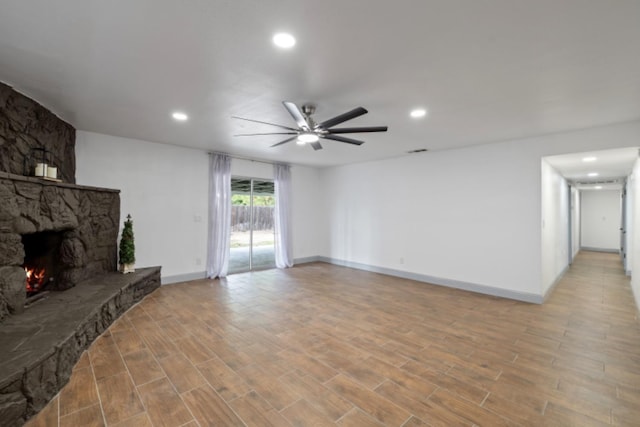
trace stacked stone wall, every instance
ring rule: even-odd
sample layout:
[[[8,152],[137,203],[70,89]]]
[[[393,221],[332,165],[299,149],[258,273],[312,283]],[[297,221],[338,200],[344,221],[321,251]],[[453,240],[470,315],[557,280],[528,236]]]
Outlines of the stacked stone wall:
[[[57,168],[58,178],[67,183],[75,183],[75,128],[35,101],[21,94],[5,84],[0,83],[0,171],[20,175],[34,175],[33,167],[39,158],[37,149],[46,149],[49,153],[48,163]]]

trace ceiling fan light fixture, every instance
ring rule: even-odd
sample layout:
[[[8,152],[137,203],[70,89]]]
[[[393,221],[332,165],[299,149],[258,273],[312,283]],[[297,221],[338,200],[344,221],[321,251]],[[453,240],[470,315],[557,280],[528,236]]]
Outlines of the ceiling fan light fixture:
[[[273,43],[280,48],[289,49],[296,45],[296,40],[291,34],[287,33],[278,33],[273,36]]]
[[[297,140],[296,142],[300,145],[303,145],[309,143],[314,143],[319,141],[319,137],[317,134],[310,132],[305,132],[307,133],[302,133],[298,135]]]
[[[369,112],[363,107],[358,107],[317,124],[311,116],[315,110],[315,105],[307,103],[301,108],[291,101],[283,101],[284,106],[296,123],[297,127],[291,127],[278,124],[234,116],[232,118],[274,126],[281,129],[277,132],[238,134],[233,136],[282,135],[286,135],[285,139],[270,146],[275,147],[294,141],[300,145],[310,145],[314,151],[323,149],[320,139],[330,140],[358,146],[362,145],[365,141],[342,136],[340,134],[346,134],[372,132],[384,132],[388,131],[388,126],[344,127],[333,127],[344,122],[363,115]]]

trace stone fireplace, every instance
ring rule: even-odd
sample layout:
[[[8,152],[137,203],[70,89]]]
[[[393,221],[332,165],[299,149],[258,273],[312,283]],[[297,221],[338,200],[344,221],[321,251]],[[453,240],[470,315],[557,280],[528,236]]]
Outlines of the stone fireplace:
[[[120,222],[120,203],[119,190],[75,185],[75,129],[35,102],[0,83],[0,425],[5,426],[19,426],[43,407],[68,381],[73,367],[84,349],[116,319],[130,307],[160,285],[160,267],[143,268],[128,276],[117,273],[117,240]],[[63,179],[58,181],[32,177],[23,167],[33,149],[46,149]]]
[[[40,179],[0,173],[0,273],[0,320],[13,313],[23,312],[28,292],[33,294],[35,290],[27,290],[25,266],[33,268],[33,274],[43,274],[42,286],[38,290],[63,290],[71,288],[87,278],[115,271],[117,260],[117,241],[119,222],[119,191],[44,181]]]
[[[0,419],[8,425],[20,425],[45,405],[68,380],[73,366],[85,348],[120,315],[136,302],[160,285],[160,267],[142,269],[127,276],[117,273],[117,240],[120,215],[119,190],[108,189],[45,181],[41,179],[0,172]],[[29,282],[26,269],[43,277],[36,282]],[[30,299],[34,301],[32,305],[26,305]]]

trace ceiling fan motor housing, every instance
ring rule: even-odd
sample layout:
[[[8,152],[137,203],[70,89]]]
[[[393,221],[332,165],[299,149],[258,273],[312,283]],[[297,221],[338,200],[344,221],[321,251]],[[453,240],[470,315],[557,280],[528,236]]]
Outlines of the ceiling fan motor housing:
[[[306,104],[302,105],[302,112],[307,116],[311,115],[311,114],[315,113],[316,107],[317,106],[311,103],[304,103]]]
[[[319,129],[317,129],[317,125],[316,123],[311,116],[311,115],[315,113],[316,108],[315,104],[307,103],[303,105],[302,106],[301,110],[303,114],[304,115],[310,130],[315,131]]]

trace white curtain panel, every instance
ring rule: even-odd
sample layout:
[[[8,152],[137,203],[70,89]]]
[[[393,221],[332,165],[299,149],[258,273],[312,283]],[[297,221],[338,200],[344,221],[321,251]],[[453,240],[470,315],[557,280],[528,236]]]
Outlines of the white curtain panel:
[[[209,164],[209,227],[206,277],[210,278],[223,277],[227,275],[230,251],[231,213],[231,157],[225,154],[211,153]]]
[[[275,260],[277,268],[287,268],[293,266],[293,257],[291,227],[291,174],[290,165],[274,164],[274,178],[276,203],[274,215],[275,215]]]

